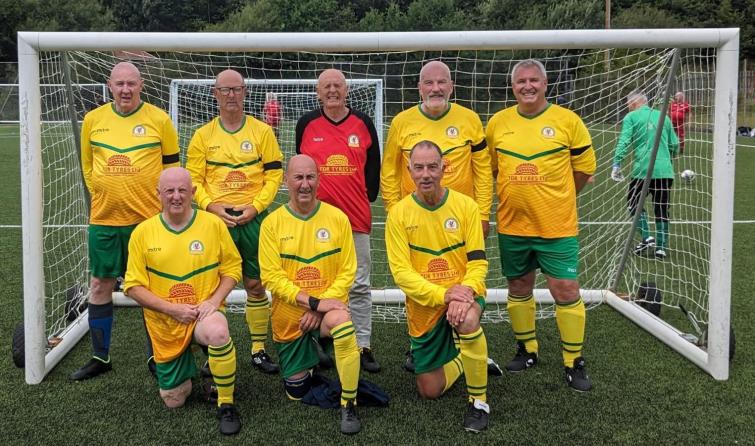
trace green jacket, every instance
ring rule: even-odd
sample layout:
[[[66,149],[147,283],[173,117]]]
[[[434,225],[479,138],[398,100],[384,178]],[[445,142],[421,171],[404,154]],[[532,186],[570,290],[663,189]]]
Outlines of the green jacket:
[[[660,112],[645,105],[627,114],[623,120],[621,132],[615,149],[614,166],[620,166],[622,161],[628,154],[630,150],[634,149],[634,155],[631,178],[644,178],[647,171]],[[674,178],[674,172],[670,157],[677,152],[679,145],[679,140],[673,129],[670,119],[666,116],[664,122],[660,142],[652,175],[652,179],[665,178]]]

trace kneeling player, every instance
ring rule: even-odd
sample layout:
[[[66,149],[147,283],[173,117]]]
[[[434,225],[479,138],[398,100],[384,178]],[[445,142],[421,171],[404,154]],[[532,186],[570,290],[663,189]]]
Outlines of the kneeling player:
[[[192,209],[191,204],[194,192],[188,171],[181,168],[165,169],[160,178],[158,192],[162,206],[162,212],[137,226],[129,242],[129,258],[124,287],[126,293],[144,307],[145,322],[153,344],[160,395],[168,408],[181,407],[192,390],[192,378],[198,373],[191,349],[191,341],[208,347],[210,371],[218,388],[218,415],[221,433],[228,435],[238,433],[241,426],[240,417],[233,400],[236,366],[236,352],[222,308],[226,297],[241,277],[241,259],[225,226],[219,218],[204,211]]]
[[[349,219],[342,211],[316,198],[319,177],[315,162],[308,155],[296,155],[290,159],[285,177],[289,193],[289,202],[272,212],[262,223],[259,249],[262,284],[272,293],[272,331],[279,358],[287,394],[291,399],[300,399],[308,392],[310,384],[310,369],[319,363],[312,332],[318,329],[321,337],[333,337],[337,370],[341,386],[341,433],[353,435],[362,429],[356,410],[356,395],[360,370],[360,354],[357,344],[355,330],[348,311],[348,294],[356,275],[356,257]]]
[[[486,259],[478,206],[471,198],[441,186],[444,168],[441,152],[437,145],[429,141],[421,141],[412,148],[408,167],[417,191],[399,201],[388,215],[386,226],[386,243],[389,263],[395,282],[406,295],[407,316],[418,391],[422,398],[434,399],[446,392],[463,372],[467,383],[468,406],[463,425],[468,432],[480,432],[488,427],[489,407],[486,401],[487,373],[487,347],[486,338],[480,324],[480,317],[484,308],[485,280],[488,264]],[[458,348],[453,342],[458,337]]]

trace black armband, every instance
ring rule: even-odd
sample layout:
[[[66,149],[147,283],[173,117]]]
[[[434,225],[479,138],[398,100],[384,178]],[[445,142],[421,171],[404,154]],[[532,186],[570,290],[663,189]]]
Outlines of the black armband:
[[[312,296],[309,296],[309,301],[308,299],[310,309],[313,311],[318,311],[318,307],[320,303],[320,300]]]

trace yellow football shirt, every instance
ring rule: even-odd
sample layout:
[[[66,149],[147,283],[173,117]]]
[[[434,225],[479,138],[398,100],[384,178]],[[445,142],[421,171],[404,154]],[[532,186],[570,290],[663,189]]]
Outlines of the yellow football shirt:
[[[486,148],[486,142],[482,124],[478,115],[473,111],[457,104],[450,104],[448,111],[436,119],[424,114],[419,105],[405,110],[397,115],[392,121],[384,151],[380,186],[387,213],[402,198],[415,190],[415,186],[407,169],[411,148],[417,143],[423,140],[431,140],[441,148],[445,170],[442,184],[475,199],[480,209],[479,213],[482,220],[488,221],[493,194],[492,177],[490,166],[490,156]]]
[[[259,245],[259,258],[262,284],[272,293],[272,327],[273,339],[277,342],[290,342],[300,337],[299,320],[306,310],[296,304],[296,295],[302,290],[313,297],[338,299],[348,303],[348,293],[356,275],[356,258],[351,227],[347,216],[337,208],[324,202],[320,202],[310,216],[300,216],[286,205],[278,208],[266,217],[262,224]]]
[[[221,277],[229,277],[237,281],[241,279],[241,258],[224,223],[215,215],[195,209],[193,219],[182,231],[176,231],[168,226],[159,214],[138,225],[132,234],[129,244],[129,260],[123,288],[126,293],[135,286],[143,286],[159,297],[170,302],[196,305],[209,298],[219,285]],[[191,343],[196,321],[185,325],[166,314],[145,308],[144,313],[146,325],[154,347],[155,361],[161,363],[169,362],[179,356]]]
[[[283,177],[282,156],[278,143],[270,126],[250,116],[246,116],[243,126],[235,132],[230,132],[223,128],[220,118],[215,118],[195,132],[188,149],[187,168],[191,174],[193,183],[197,188],[194,199],[200,208],[204,209],[212,202],[221,202],[233,205],[253,205],[258,212],[265,210],[274,200]]]
[[[592,176],[597,165],[590,135],[582,120],[573,112],[557,105],[550,105],[541,113],[533,118],[520,115],[516,106],[505,109],[495,114],[488,123],[486,135],[493,162],[493,171],[497,170],[497,193],[499,202],[497,209],[497,231],[502,234],[521,236],[535,236],[545,238],[558,238],[578,235],[577,218],[576,191],[573,174],[578,171]]]
[[[177,134],[169,117],[164,111],[150,104],[143,102],[130,114],[121,114],[116,111],[113,104],[106,104],[86,114],[81,130],[81,159],[84,178],[91,197],[90,223],[111,226],[126,226],[136,224],[160,212],[160,204],[156,191],[160,173],[165,168],[179,165],[179,148]]]
[[[452,286],[459,284],[471,287],[478,296],[486,296],[485,280],[489,265],[486,259],[478,206],[470,197],[446,188],[446,195],[436,207],[429,207],[421,202],[412,194],[401,200],[387,217],[386,228],[386,246],[390,268],[395,282],[407,296],[406,304],[409,334],[414,337],[421,336],[433,327],[445,312],[447,307],[444,301],[445,291]]]

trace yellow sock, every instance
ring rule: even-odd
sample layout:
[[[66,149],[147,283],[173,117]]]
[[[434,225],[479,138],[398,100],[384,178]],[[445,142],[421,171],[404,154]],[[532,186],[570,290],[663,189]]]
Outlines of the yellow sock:
[[[565,367],[573,367],[573,361],[577,358],[581,356],[584,339],[585,321],[586,313],[584,304],[580,296],[577,301],[566,304],[556,304],[556,319],[560,334],[562,345],[562,354]]]
[[[509,294],[507,300],[507,308],[511,321],[512,328],[516,340],[524,343],[527,351],[537,353],[539,348],[536,338],[535,323],[535,318],[536,304],[533,295],[523,296],[517,296]]]
[[[460,355],[457,355],[455,358],[443,365],[443,369],[445,377],[445,386],[443,390],[443,393],[447,392],[459,378],[463,372],[463,367]]]
[[[348,401],[356,401],[357,390],[360,370],[360,355],[355,333],[355,331],[352,321],[347,321],[333,328],[330,333],[333,339],[335,359],[338,374],[342,389],[341,398],[341,405],[345,406]]]
[[[252,354],[265,349],[265,343],[267,339],[268,326],[270,315],[270,303],[266,296],[260,297],[252,296],[248,296],[245,309],[245,315],[252,341],[251,350]]]
[[[218,390],[218,405],[226,403],[233,404],[234,400],[233,396],[235,385],[236,361],[236,353],[234,344],[232,338],[228,343],[222,346],[208,346],[208,358],[211,373]]]
[[[469,400],[476,399],[486,402],[487,376],[487,344],[485,335],[481,327],[477,331],[467,334],[459,334],[460,346],[460,355],[463,365]]]

